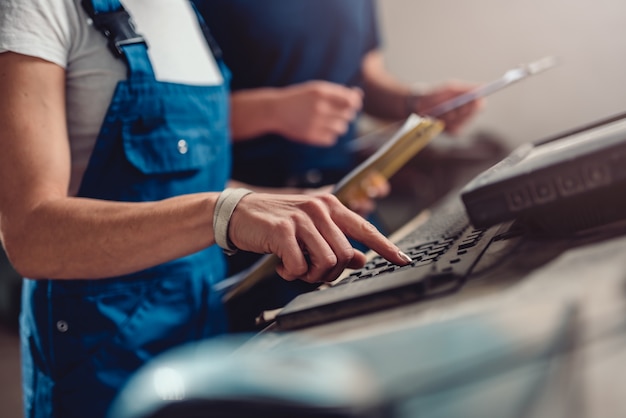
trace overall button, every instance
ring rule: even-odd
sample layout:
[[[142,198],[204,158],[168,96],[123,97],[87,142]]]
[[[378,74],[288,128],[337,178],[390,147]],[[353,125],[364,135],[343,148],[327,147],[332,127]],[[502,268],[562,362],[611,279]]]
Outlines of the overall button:
[[[321,171],[316,169],[311,169],[306,172],[304,177],[305,177],[306,182],[312,185],[315,185],[321,182],[323,178],[323,175]]]
[[[69,326],[67,322],[63,320],[59,320],[56,324],[57,330],[63,333],[68,331],[69,327]]]
[[[177,147],[180,154],[186,154],[188,151],[188,144],[186,140],[182,139],[180,139],[177,144]]]

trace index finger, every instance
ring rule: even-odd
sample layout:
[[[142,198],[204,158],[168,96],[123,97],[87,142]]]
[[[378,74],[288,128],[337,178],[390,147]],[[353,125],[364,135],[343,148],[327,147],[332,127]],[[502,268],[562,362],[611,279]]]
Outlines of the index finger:
[[[394,243],[389,240],[371,223],[359,215],[347,208],[337,200],[338,205],[331,210],[331,216],[336,225],[348,236],[364,244],[387,260],[398,265],[406,265],[411,262],[411,258],[399,249]]]

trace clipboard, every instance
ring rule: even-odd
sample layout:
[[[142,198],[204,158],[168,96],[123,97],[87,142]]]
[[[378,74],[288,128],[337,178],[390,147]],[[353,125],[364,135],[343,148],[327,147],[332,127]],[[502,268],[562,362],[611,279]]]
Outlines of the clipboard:
[[[518,82],[545,71],[556,66],[557,62],[556,58],[552,56],[547,56],[535,61],[512,68],[507,71],[500,77],[477,87],[463,94],[454,97],[432,108],[426,112],[427,116],[434,118],[439,118],[446,113],[450,111],[474,100],[488,96],[494,93]],[[398,128],[402,121],[398,121],[391,124],[378,131],[373,132],[360,138],[355,139],[348,144],[351,152],[359,152],[380,146],[381,142],[388,136],[388,131]]]
[[[364,180],[368,178],[371,173],[375,172],[389,179],[436,136],[443,131],[444,123],[434,118],[419,116],[413,113],[404,122],[391,138],[386,142],[374,153],[350,172],[335,186],[333,193],[342,203],[346,203],[350,194],[356,190],[364,192],[362,186]],[[227,301],[248,290],[266,278],[275,273],[275,268],[281,260],[275,255],[271,254],[263,257],[247,269],[222,281],[215,286],[216,290],[225,292],[224,301]]]
[[[557,62],[555,57],[547,56],[536,61],[513,68],[507,71],[499,78],[478,87],[466,93],[457,96],[434,107],[427,112],[428,115],[436,118],[454,109],[479,98],[485,97],[494,93],[508,86],[518,82],[533,75],[538,74],[555,66]]]

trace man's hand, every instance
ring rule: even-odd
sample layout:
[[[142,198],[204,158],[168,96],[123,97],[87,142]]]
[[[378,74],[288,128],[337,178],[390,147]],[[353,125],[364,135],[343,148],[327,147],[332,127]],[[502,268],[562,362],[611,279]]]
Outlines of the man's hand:
[[[329,194],[309,195],[274,195],[254,193],[245,197],[240,201],[231,218],[229,236],[234,245],[241,249],[259,253],[274,253],[281,259],[281,263],[277,268],[277,273],[287,280],[301,279],[311,283],[335,280],[345,268],[361,268],[365,262],[364,254],[353,248],[347,237],[350,237],[366,245],[388,260],[399,265],[404,265],[410,263],[410,258],[400,251],[398,247],[384,237],[373,225],[345,206],[334,196]]]
[[[415,102],[416,106],[415,113],[422,115],[429,115],[429,111],[436,106],[457,96],[468,92],[478,87],[476,84],[471,84],[455,82],[449,82],[441,86],[419,95]],[[484,99],[476,99],[437,117],[445,123],[445,131],[454,135],[459,133],[462,129],[469,121],[484,105]]]
[[[286,137],[305,144],[320,146],[331,146],[336,142],[337,138],[346,132],[350,123],[362,106],[362,91],[357,88],[349,88],[341,85],[323,81],[311,81],[279,89],[273,105],[274,112],[274,130]]]
[[[258,136],[270,133],[278,133],[295,142],[318,146],[330,146],[336,143],[338,137],[346,132],[351,121],[355,118],[363,103],[363,91],[358,88],[350,88],[339,84],[323,81],[309,81],[280,88],[260,88],[239,90],[231,93],[231,128],[233,140],[237,142],[253,139]]]
[[[354,185],[343,194],[342,200],[347,207],[364,217],[366,217],[376,209],[376,200],[388,196],[391,190],[391,187],[387,179],[381,174],[375,171],[371,171],[358,185]]]

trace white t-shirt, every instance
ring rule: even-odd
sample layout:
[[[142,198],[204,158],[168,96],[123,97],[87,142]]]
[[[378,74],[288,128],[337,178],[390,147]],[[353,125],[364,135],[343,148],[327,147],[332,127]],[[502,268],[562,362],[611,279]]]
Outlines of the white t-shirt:
[[[66,69],[66,108],[72,164],[69,194],[76,193],[86,167],[117,82],[126,78],[127,69],[123,60],[114,58],[107,45],[107,39],[93,27],[81,4],[81,0],[0,0],[0,52],[10,51],[47,60]],[[221,74],[205,41],[194,13],[188,0],[122,0],[123,4],[133,18],[137,32],[143,35],[149,46],[148,51],[157,80],[199,85],[213,85],[222,83]]]

